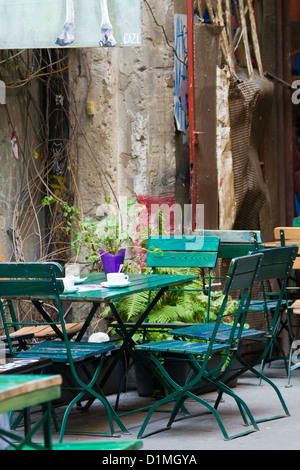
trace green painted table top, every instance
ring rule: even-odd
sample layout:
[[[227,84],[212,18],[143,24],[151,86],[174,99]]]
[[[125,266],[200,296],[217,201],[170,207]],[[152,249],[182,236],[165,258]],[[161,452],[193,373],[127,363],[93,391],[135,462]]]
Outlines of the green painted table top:
[[[92,273],[87,275],[82,275],[87,278],[80,284],[76,285],[77,292],[68,294],[62,293],[60,295],[61,300],[79,301],[84,302],[88,301],[95,302],[101,302],[116,301],[122,297],[130,295],[150,289],[159,289],[165,287],[173,286],[177,284],[183,284],[188,283],[197,278],[195,275],[172,275],[150,274],[129,274],[129,283],[128,287],[116,288],[111,288],[103,287],[101,284],[106,281],[106,275],[103,273]],[[33,300],[34,299],[51,299],[52,295],[38,296],[38,297],[28,294],[26,298]],[[19,298],[14,295],[9,298]],[[23,294],[20,298],[25,298]]]
[[[83,283],[77,286],[79,290],[74,294],[68,294],[67,296],[62,293],[59,298],[86,301],[106,301],[110,300],[114,301],[125,296],[151,289],[158,289],[175,285],[188,283],[197,278],[195,275],[168,275],[150,274],[146,275],[140,274],[129,274],[129,287],[115,288],[111,288],[103,287],[101,284],[106,281],[106,276],[102,273],[91,273]],[[90,286],[91,286],[91,290],[85,290]]]
[[[0,413],[8,412],[29,407],[35,405],[50,401],[60,397],[62,379],[60,375],[51,375],[47,376],[39,375],[0,375]]]

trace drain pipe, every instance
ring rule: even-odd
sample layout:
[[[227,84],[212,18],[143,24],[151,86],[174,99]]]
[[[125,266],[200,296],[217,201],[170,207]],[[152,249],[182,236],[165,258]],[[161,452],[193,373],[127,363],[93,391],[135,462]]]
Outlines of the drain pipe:
[[[190,187],[191,218],[192,220],[192,231],[194,231],[196,227],[195,220],[196,205],[197,183],[196,178],[197,174],[196,161],[196,147],[197,143],[195,131],[194,106],[194,40],[194,21],[193,0],[187,0],[187,39],[188,61],[188,108],[189,130],[189,151]]]

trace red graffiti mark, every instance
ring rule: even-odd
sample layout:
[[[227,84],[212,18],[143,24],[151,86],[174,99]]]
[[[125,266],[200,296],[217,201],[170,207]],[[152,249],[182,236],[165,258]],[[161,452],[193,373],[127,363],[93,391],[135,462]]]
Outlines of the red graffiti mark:
[[[149,234],[156,235],[159,233],[158,214],[159,209],[161,209],[163,213],[167,214],[163,224],[163,231],[170,235],[174,234],[174,214],[172,211],[172,207],[174,210],[175,200],[174,195],[154,196],[144,196],[140,195],[137,199],[138,202],[143,208],[139,214],[138,219],[136,222],[136,230],[135,235],[133,238],[133,243],[136,254],[136,258],[138,261],[138,269],[143,268],[146,264],[147,251],[141,245],[142,241],[146,241]],[[150,228],[150,232],[148,232],[149,226]]]
[[[147,211],[148,220],[147,221],[148,225],[154,222],[155,225],[159,209],[161,209],[163,213],[167,216],[164,219],[164,228],[167,232],[170,235],[174,234],[174,213],[172,209],[175,205],[175,198],[173,194],[168,195],[154,196],[138,196],[138,202],[146,207]]]

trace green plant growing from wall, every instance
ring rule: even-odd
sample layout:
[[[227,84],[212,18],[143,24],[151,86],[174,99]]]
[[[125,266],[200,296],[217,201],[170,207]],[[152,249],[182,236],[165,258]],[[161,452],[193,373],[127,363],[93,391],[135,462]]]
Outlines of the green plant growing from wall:
[[[66,220],[66,231],[70,233],[70,245],[74,250],[76,259],[85,249],[87,253],[85,258],[90,263],[92,271],[101,270],[101,260],[100,249],[115,255],[122,248],[133,247],[133,238],[135,234],[135,222],[144,207],[139,204],[135,201],[127,201],[120,205],[119,209],[115,210],[111,205],[109,214],[101,220],[96,220],[91,217],[80,218],[79,210],[74,206],[70,206],[65,202],[56,199],[52,196],[46,196],[42,201],[42,207],[55,205],[57,211],[61,209]],[[111,197],[105,197],[106,204],[111,204]]]

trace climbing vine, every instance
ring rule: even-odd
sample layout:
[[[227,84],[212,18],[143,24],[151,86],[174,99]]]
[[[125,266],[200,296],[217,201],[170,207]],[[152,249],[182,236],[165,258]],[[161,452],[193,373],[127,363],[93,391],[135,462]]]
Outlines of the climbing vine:
[[[71,204],[75,197],[80,201],[75,181],[77,154],[77,148],[74,144],[71,152],[71,147],[78,137],[81,116],[84,111],[75,100],[68,78],[68,69],[77,61],[78,75],[83,65],[87,71],[86,75],[88,78],[86,92],[88,94],[91,82],[91,76],[85,50],[77,51],[45,50],[1,51],[0,60],[0,80],[5,81],[8,96],[12,95],[16,97],[22,110],[22,121],[21,125],[10,106],[11,100],[3,107],[11,134],[15,136],[21,169],[21,184],[16,198],[9,232],[12,244],[11,260],[21,261],[25,259],[24,244],[34,235],[39,260],[53,259],[63,262],[67,259],[69,247],[68,235],[64,228],[65,220],[59,212],[44,220],[41,200],[46,194]]]

